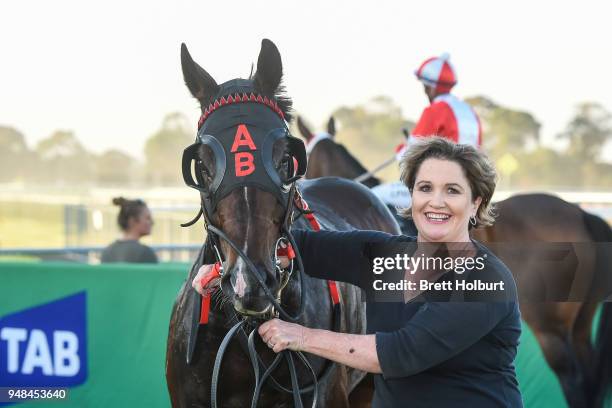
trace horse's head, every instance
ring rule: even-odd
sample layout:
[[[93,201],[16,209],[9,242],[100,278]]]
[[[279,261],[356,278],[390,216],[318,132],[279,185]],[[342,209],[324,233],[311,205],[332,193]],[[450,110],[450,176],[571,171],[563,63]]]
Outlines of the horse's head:
[[[302,136],[306,141],[309,158],[308,160],[309,164],[306,178],[315,178],[327,176],[335,176],[350,179],[354,179],[368,172],[351,153],[341,144],[336,142],[334,138],[336,131],[335,121],[332,115],[329,120],[327,126],[327,131],[314,134],[302,119],[298,117],[297,122],[298,128]],[[361,182],[368,187],[372,187],[381,183],[376,177],[371,176]]]
[[[204,69],[194,62],[184,44],[181,49],[182,70],[187,87],[200,104],[202,112],[196,143],[186,149],[183,158],[183,173],[186,183],[200,191],[206,222],[221,231],[213,234],[223,260],[222,291],[240,313],[257,316],[268,313],[271,307],[270,294],[279,299],[285,277],[274,262],[278,240],[285,235],[293,192],[293,183],[306,172],[306,156],[303,142],[289,134],[286,123],[290,118],[291,100],[283,95],[281,57],[276,47],[270,40],[263,40],[255,74],[248,79],[234,79],[219,85]]]

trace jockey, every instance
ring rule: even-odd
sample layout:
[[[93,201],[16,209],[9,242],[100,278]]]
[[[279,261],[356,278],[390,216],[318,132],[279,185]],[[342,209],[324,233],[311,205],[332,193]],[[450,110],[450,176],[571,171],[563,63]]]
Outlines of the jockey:
[[[466,144],[481,148],[481,127],[479,118],[472,108],[465,102],[449,93],[457,82],[457,77],[453,67],[450,63],[448,53],[425,60],[415,72],[417,79],[423,83],[425,92],[431,104],[423,112],[414,129],[409,133],[404,131],[406,141],[397,146],[395,152],[397,162],[401,161],[410,143],[422,137],[435,136],[441,136],[460,144]],[[399,182],[387,183],[375,187],[371,190],[389,207],[393,214],[397,214],[395,208],[405,208],[410,207],[411,203],[410,193],[404,184]],[[416,235],[416,228],[411,220],[396,216],[396,219],[405,235]]]
[[[431,104],[423,112],[415,128],[411,131],[408,143],[416,138],[435,135],[444,137],[461,144],[468,144],[480,148],[482,140],[480,121],[473,109],[465,102],[450,93],[451,90],[457,82],[457,76],[449,60],[448,53],[425,60],[415,72],[417,79],[423,83],[425,92]],[[406,144],[402,143],[396,150],[396,154],[399,160],[405,151]]]

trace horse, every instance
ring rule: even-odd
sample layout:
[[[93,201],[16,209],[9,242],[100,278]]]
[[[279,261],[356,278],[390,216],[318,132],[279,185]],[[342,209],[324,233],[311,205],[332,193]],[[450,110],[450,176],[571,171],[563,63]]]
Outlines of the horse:
[[[334,138],[336,131],[335,120],[331,116],[327,124],[327,131],[315,134],[311,132],[303,121],[301,117],[297,117],[297,125],[300,132],[305,138],[307,142],[307,153],[310,155],[313,149],[317,150],[314,166],[309,163],[306,175],[306,179],[311,179],[326,176],[335,176],[345,178],[350,178],[345,176],[348,172],[360,175],[368,172],[360,162],[351,155],[342,144],[335,143]],[[370,188],[380,184],[380,180],[373,176],[369,176],[361,183]],[[341,163],[343,166],[338,166],[337,162]]]
[[[398,225],[384,204],[365,187],[357,183],[334,177],[296,182],[305,173],[306,157],[303,142],[289,134],[287,123],[291,118],[291,100],[284,92],[281,82],[283,72],[280,53],[271,41],[263,39],[255,73],[249,79],[234,79],[219,85],[191,56],[185,45],[181,46],[182,71],[187,87],[200,104],[202,113],[196,143],[185,150],[183,157],[183,177],[188,185],[199,190],[202,204],[199,215],[188,224],[193,224],[203,214],[208,233],[203,247],[175,301],[170,319],[166,356],[166,379],[172,407],[245,407],[250,406],[275,407],[304,406],[339,407],[360,406],[353,396],[359,395],[363,406],[368,406],[372,396],[370,384],[359,387],[365,373],[312,356],[307,357],[307,365],[291,369],[282,365],[273,372],[274,377],[259,389],[259,372],[248,369],[252,346],[259,363],[269,367],[278,356],[255,335],[257,322],[280,314],[305,326],[360,334],[365,332],[365,309],[360,290],[350,284],[336,283],[342,307],[338,310],[330,296],[329,282],[313,278],[304,273],[296,247],[296,268],[282,270],[276,260],[280,242],[292,246],[291,228],[309,228],[315,215],[320,228],[337,230],[376,229],[398,234]],[[204,302],[190,284],[201,265],[215,263],[223,273],[214,282],[215,289],[206,318],[201,320]],[[316,374],[318,385],[305,392],[304,388],[313,382],[308,375],[308,364]],[[238,336],[229,341],[229,327],[236,322]],[[248,339],[239,331],[255,327]],[[294,393],[284,392],[281,387],[292,388]],[[297,373],[298,388],[293,381]],[[255,390],[259,401],[253,401]]]
[[[612,252],[610,246],[612,231],[604,220],[583,210],[578,206],[548,194],[520,194],[496,203],[497,218],[493,226],[474,230],[472,234],[474,238],[486,244],[508,265],[516,279],[522,317],[534,332],[547,362],[558,378],[569,405],[573,407],[600,407],[612,383],[612,310],[609,302],[604,302],[595,350],[590,342],[593,318],[600,301],[612,292]],[[331,174],[349,179],[354,179],[367,173],[364,167],[340,144],[333,139],[336,128],[332,118],[328,124],[328,133],[317,144],[313,134],[303,121],[299,121],[299,129],[309,148],[309,174],[323,176]],[[536,259],[527,259],[527,254],[537,254],[538,245],[545,252],[557,247],[573,255],[565,263],[553,262],[544,264]]]
[[[385,193],[383,196],[395,195],[393,202],[410,200],[410,197],[404,189],[398,189],[391,185],[381,186],[380,180],[371,173],[357,160],[353,157],[343,145],[335,141],[336,128],[334,116],[330,117],[327,123],[327,128],[325,132],[312,133],[300,116],[297,117],[297,126],[301,134],[307,143],[307,152],[310,157],[312,151],[317,150],[314,154],[315,160],[309,166],[305,177],[309,179],[327,176],[333,176],[352,179],[360,182],[370,188],[377,188],[382,190],[374,193],[380,197],[383,189]],[[387,206],[397,221],[403,234],[412,236],[416,234],[416,228],[413,222],[402,217],[398,214],[393,204],[387,203]],[[351,178],[349,174],[359,175]]]

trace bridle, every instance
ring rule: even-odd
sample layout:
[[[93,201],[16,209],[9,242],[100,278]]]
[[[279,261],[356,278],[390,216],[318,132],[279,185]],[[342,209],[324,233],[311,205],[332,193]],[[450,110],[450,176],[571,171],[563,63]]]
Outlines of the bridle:
[[[295,203],[297,189],[296,183],[306,172],[306,152],[302,141],[291,135],[284,120],[284,116],[275,101],[255,94],[243,92],[218,97],[205,109],[199,122],[196,142],[184,150],[182,163],[183,177],[187,185],[201,192],[201,207],[196,217],[182,226],[194,225],[203,216],[208,241],[220,266],[219,275],[227,274],[225,258],[220,245],[224,240],[243,262],[248,272],[255,280],[272,306],[270,317],[280,317],[285,321],[298,322],[302,318],[305,307],[304,266],[291,230],[295,212],[306,212]],[[260,276],[255,265],[241,249],[224,231],[213,224],[212,216],[220,200],[236,188],[252,186],[271,192],[285,208],[279,237],[274,248],[274,267],[281,278],[278,293],[273,293]],[[316,374],[310,363],[302,353],[286,350],[278,354],[267,369],[255,349],[256,326],[244,341],[245,334],[243,326],[247,320],[241,320],[230,329],[223,340],[217,353],[213,370],[211,392],[211,407],[217,408],[217,388],[221,363],[230,340],[237,334],[250,358],[255,377],[255,388],[251,408],[256,407],[264,382],[270,377],[273,386],[279,390],[291,393],[296,407],[303,407],[301,393],[314,392],[312,408],[316,406],[318,395],[318,382]],[[281,305],[281,294],[297,270],[300,284],[300,301],[296,312],[292,314]],[[287,164],[287,177],[284,181],[273,165],[272,148],[275,142],[285,137],[291,157]],[[202,177],[203,165],[196,153],[201,145],[206,145],[212,150],[215,160],[215,173],[211,183],[205,183]],[[271,373],[284,358],[288,363],[292,387],[288,390],[271,377]],[[294,356],[304,364],[313,377],[313,384],[303,389],[299,388]],[[281,266],[278,254],[282,242],[295,253],[286,269]],[[216,125],[238,117],[250,123],[240,123],[236,128]],[[329,365],[322,376],[328,375],[334,365]],[[283,127],[273,127],[280,117]],[[235,167],[228,165],[233,154]],[[192,172],[192,166],[195,167],[195,178]],[[210,121],[214,117],[219,120]]]
[[[296,245],[290,230],[293,219],[293,205],[297,182],[306,172],[306,157],[305,148],[302,141],[291,136],[284,120],[284,115],[275,101],[254,93],[237,92],[219,97],[205,109],[199,121],[196,142],[185,149],[182,162],[183,177],[187,185],[201,192],[201,208],[197,217],[184,226],[192,225],[203,215],[206,230],[211,240],[217,262],[221,265],[219,272],[222,277],[226,271],[226,261],[220,245],[224,240],[242,260],[272,306],[273,312],[288,321],[297,322],[304,312],[304,301],[301,295],[298,311],[293,316],[280,305],[281,293],[294,272],[294,259],[290,260],[290,268],[282,268],[277,258],[277,249],[281,242],[288,242],[292,247]],[[258,273],[254,264],[235,242],[220,228],[214,225],[212,215],[221,200],[236,188],[250,186],[260,188],[273,194],[284,207],[283,221],[280,230],[281,236],[274,249],[274,267],[281,278],[281,288],[276,295],[272,293]],[[292,160],[287,160],[286,179],[282,177],[272,163],[273,144],[282,138],[286,140]],[[201,176],[204,166],[196,154],[201,144],[211,148],[214,158],[214,176],[208,186]],[[240,121],[237,126],[216,125],[210,118],[215,118],[217,123],[232,122],[237,117]],[[300,254],[296,251],[297,269],[304,270]],[[247,112],[261,119],[255,120],[245,118]],[[300,291],[304,292],[303,279],[300,279]],[[195,168],[195,179],[191,171],[192,163]],[[235,166],[230,165],[232,155]],[[279,118],[283,125],[278,126]]]

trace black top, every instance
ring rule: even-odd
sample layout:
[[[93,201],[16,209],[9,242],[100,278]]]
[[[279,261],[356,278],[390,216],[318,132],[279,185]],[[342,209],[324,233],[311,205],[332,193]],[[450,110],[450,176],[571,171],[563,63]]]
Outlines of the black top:
[[[489,276],[493,275],[504,281],[506,295],[511,301],[470,302],[421,302],[367,303],[367,334],[376,334],[376,349],[383,375],[375,374],[374,408],[389,407],[523,407],[513,364],[521,331],[520,315],[513,277],[507,267],[485,247],[476,242],[480,254],[486,254],[486,269]],[[363,253],[367,243],[393,243],[415,241],[409,236],[396,236],[376,231],[357,231],[341,232],[296,230],[294,236],[304,263],[305,272],[314,277],[348,282],[364,288],[364,282],[372,281],[362,275],[364,270],[371,270],[369,261]]]
[[[157,263],[158,259],[154,251],[149,247],[140,243],[136,240],[117,240],[104,249],[101,256],[101,262],[104,263],[122,262],[131,263]]]

